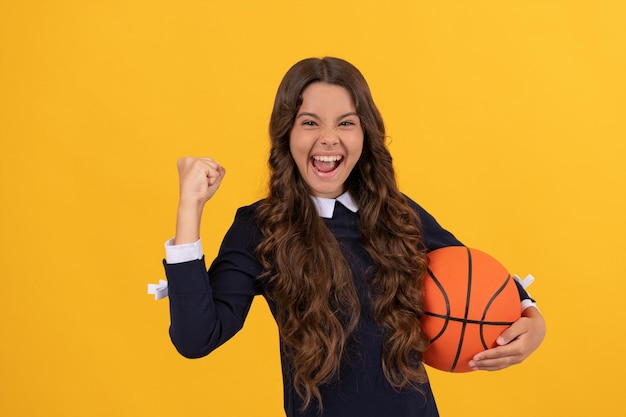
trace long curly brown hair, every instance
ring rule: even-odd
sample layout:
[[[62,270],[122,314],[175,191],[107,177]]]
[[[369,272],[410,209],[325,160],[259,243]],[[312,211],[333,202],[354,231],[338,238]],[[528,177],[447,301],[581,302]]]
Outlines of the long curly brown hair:
[[[269,195],[258,207],[258,224],[265,238],[257,248],[257,255],[266,271],[260,279],[266,280],[266,295],[276,304],[276,317],[285,352],[294,363],[294,387],[303,400],[303,408],[307,408],[315,398],[322,407],[320,385],[332,382],[337,375],[345,350],[347,341],[359,321],[360,305],[349,265],[333,235],[320,218],[310,197],[310,190],[300,174],[290,152],[289,139],[296,115],[302,103],[302,92],[310,83],[323,82],[344,87],[352,96],[364,133],[363,152],[345,185],[358,205],[363,244],[373,261],[373,277],[369,284],[374,319],[385,331],[382,368],[389,383],[397,389],[414,388],[428,379],[419,358],[429,342],[419,326],[423,311],[421,295],[423,275],[428,264],[422,244],[419,219],[397,187],[391,156],[385,144],[386,137],[383,120],[372,98],[367,82],[356,67],[342,59],[328,57],[306,59],[297,63],[287,72],[278,89],[269,126],[271,142]]]

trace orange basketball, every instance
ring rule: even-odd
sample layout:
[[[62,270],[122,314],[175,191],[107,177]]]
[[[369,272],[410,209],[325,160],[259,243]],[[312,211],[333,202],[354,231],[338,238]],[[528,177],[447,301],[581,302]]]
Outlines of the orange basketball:
[[[444,371],[455,372],[471,372],[468,363],[476,353],[496,346],[496,340],[503,331],[519,318],[521,314],[519,294],[513,279],[503,265],[486,253],[462,246],[439,248],[429,254],[429,265],[428,272],[425,276],[423,289],[425,314],[422,320],[422,327],[432,342],[423,355],[423,361],[430,366]]]

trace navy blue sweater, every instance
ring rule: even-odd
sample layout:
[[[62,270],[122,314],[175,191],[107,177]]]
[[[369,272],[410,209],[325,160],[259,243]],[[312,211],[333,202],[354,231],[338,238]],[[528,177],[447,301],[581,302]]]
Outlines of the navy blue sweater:
[[[255,224],[254,215],[258,203],[238,209],[234,222],[224,238],[218,255],[207,272],[204,260],[173,264],[164,263],[168,280],[171,318],[170,335],[173,343],[183,356],[193,358],[205,356],[225,342],[241,329],[255,295],[264,293],[263,283],[256,279],[264,270],[253,253],[263,236]],[[302,402],[293,387],[293,371],[288,356],[281,355],[284,389],[284,405],[287,416],[362,417],[430,417],[439,416],[429,383],[420,387],[421,392],[410,389],[398,391],[391,387],[384,376],[381,366],[382,356],[383,330],[373,321],[367,287],[367,271],[372,259],[360,243],[359,216],[337,202],[333,218],[324,220],[337,239],[351,267],[362,309],[360,322],[347,347],[349,354],[342,363],[339,380],[335,383],[322,386],[323,410],[321,414],[315,405],[301,412]],[[429,251],[448,246],[462,245],[454,236],[439,225],[434,218],[414,202],[410,202],[422,221],[423,240]],[[270,310],[275,314],[276,306],[268,299]],[[528,297],[523,290],[519,293],[523,299]]]

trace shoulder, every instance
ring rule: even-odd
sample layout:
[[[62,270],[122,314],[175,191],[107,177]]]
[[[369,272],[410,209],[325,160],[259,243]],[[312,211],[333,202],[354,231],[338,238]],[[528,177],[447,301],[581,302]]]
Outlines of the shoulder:
[[[412,198],[407,195],[403,193],[402,194],[412,208],[417,211],[417,209],[421,208]]]
[[[248,220],[254,221],[256,216],[256,212],[259,206],[263,200],[259,200],[249,205],[243,206],[238,208],[235,215],[235,219]]]
[[[427,220],[432,218],[434,220],[433,216],[428,213],[424,208],[410,197],[405,194],[403,194],[408,204],[414,211],[417,214],[421,221]]]
[[[259,206],[266,199],[261,199],[249,204],[248,205],[242,206],[237,209],[237,213],[253,213],[257,210]]]
[[[408,204],[416,213],[420,219],[422,232],[422,240],[426,247],[429,251],[437,249],[441,247],[450,246],[460,246],[463,244],[451,233],[442,227],[435,218],[420,205],[409,197],[403,194],[407,200]]]
[[[260,241],[262,235],[260,230],[257,225],[256,214],[259,206],[262,200],[260,200],[249,205],[240,207],[236,211],[233,222],[226,236],[227,239],[243,240],[245,236],[249,238],[244,240]]]

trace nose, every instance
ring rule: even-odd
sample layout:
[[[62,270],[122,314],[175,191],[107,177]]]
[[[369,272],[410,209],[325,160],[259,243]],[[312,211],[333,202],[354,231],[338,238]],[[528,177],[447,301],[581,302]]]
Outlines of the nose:
[[[321,144],[325,146],[332,146],[336,145],[339,141],[339,138],[335,128],[324,127],[320,133],[320,137],[319,139]]]

